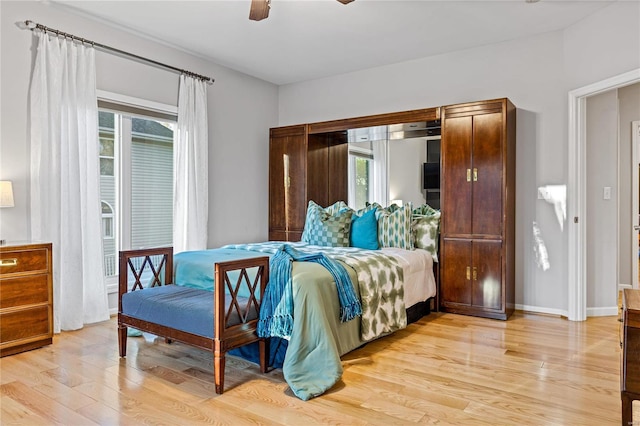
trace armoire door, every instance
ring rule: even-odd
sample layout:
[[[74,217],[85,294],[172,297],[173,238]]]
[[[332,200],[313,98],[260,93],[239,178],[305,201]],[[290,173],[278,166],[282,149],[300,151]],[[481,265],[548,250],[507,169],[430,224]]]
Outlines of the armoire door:
[[[442,282],[440,299],[444,305],[451,306],[459,305],[462,306],[469,306],[472,304],[471,277],[472,242],[470,240],[450,239],[444,238],[441,250],[442,267],[441,274],[441,282]]]
[[[472,306],[484,309],[495,310],[503,310],[503,297],[502,264],[501,253],[502,245],[501,241],[479,240],[472,241],[472,258],[471,262],[472,268],[471,280],[472,298]]]
[[[472,148],[472,116],[450,118],[443,122],[442,157],[443,167],[442,210],[447,213],[442,217],[442,235],[470,235],[472,231],[472,184],[471,180]]]
[[[272,129],[270,135],[269,176],[269,239],[290,241],[298,239],[303,229],[306,212],[306,179],[305,175],[306,165],[306,131],[305,126],[292,126],[282,128]]]
[[[502,235],[503,225],[502,221],[503,207],[503,176],[502,137],[503,125],[501,113],[473,115],[472,192],[472,231],[474,235],[493,236],[498,237]]]

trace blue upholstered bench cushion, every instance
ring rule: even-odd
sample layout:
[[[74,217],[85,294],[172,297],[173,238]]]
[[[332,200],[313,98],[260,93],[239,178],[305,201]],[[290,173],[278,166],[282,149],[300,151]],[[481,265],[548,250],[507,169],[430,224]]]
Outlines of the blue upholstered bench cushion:
[[[197,335],[212,338],[214,337],[214,292],[175,285],[166,285],[128,292],[122,296],[122,313],[131,317],[161,325]],[[238,324],[240,320],[235,308],[226,326]],[[248,299],[239,297],[238,302],[243,312]],[[257,318],[256,307],[252,306],[249,316],[249,320]],[[225,312],[229,310],[230,298],[227,294],[225,301],[226,307]]]

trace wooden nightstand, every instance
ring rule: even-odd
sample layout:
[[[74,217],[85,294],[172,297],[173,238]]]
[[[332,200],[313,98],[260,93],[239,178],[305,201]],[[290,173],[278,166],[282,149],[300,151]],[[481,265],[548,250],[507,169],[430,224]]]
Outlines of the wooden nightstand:
[[[53,287],[52,264],[52,243],[10,243],[0,246],[0,356],[5,356],[51,344],[53,335]]]
[[[625,289],[623,292],[622,317],[623,329],[621,347],[621,388],[622,410],[622,425],[627,426],[632,424],[632,402],[635,400],[640,400],[640,290]]]

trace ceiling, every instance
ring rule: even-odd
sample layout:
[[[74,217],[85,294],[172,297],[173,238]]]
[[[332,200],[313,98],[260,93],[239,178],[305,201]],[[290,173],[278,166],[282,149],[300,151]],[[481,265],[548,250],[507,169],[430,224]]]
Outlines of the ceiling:
[[[250,0],[146,1],[52,0],[51,4],[162,42],[228,67],[279,85],[325,77],[519,38],[566,28],[609,4],[614,0],[543,0],[530,4],[524,0],[421,0],[406,1],[358,0],[346,5],[334,0],[272,0],[269,18],[258,22],[248,19]],[[125,50],[127,46],[112,46]],[[144,55],[152,57],[152,51]],[[48,21],[41,24],[52,26]]]

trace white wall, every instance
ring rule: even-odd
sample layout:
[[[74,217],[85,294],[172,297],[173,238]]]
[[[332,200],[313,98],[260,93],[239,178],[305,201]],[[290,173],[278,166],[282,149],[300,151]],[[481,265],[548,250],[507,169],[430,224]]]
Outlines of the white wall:
[[[29,168],[28,97],[34,50],[32,32],[18,29],[15,23],[26,19],[162,62],[215,78],[215,83],[208,87],[210,208],[208,245],[212,247],[227,243],[267,240],[268,174],[268,129],[277,125],[277,110],[278,88],[274,85],[172,48],[70,13],[58,7],[37,2],[1,1],[0,6],[1,56],[0,179],[14,180],[15,208],[1,210],[0,233],[4,239],[25,240],[29,238]],[[97,56],[97,84],[100,89],[177,106],[178,75],[174,73],[98,51]]]
[[[640,1],[616,1],[574,25],[564,31],[564,59],[565,77],[570,90],[582,87],[640,67]]]
[[[640,2],[616,2],[576,24],[567,30],[370,69],[327,78],[287,85],[280,87],[279,124],[284,125],[343,118],[502,97],[508,97],[517,107],[517,140],[516,299],[517,306],[545,312],[566,314],[568,308],[567,283],[568,239],[566,230],[571,221],[565,222],[563,231],[556,220],[552,205],[537,199],[536,188],[542,185],[567,183],[568,91],[640,67],[640,29],[638,25]],[[538,223],[549,255],[550,269],[544,271],[537,266],[534,257],[531,230],[533,220]]]
[[[617,287],[616,276],[618,256],[616,250],[617,239],[618,169],[618,101],[616,89],[587,98],[587,131],[586,146],[587,168],[587,260],[587,305],[590,309],[615,307],[617,302]],[[605,201],[603,194],[603,187],[611,188],[611,198]]]

